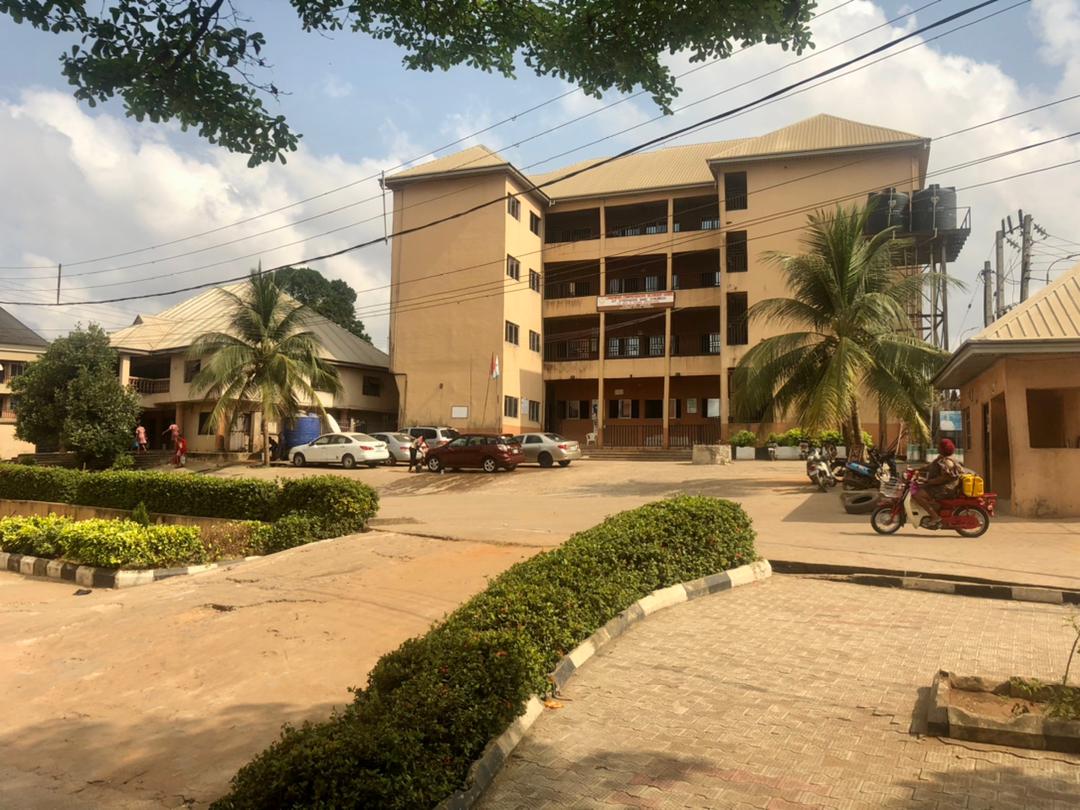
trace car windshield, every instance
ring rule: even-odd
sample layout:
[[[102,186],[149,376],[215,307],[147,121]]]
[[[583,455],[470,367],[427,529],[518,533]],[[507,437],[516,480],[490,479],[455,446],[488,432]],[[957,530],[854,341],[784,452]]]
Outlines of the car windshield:
[[[371,436],[366,434],[360,433],[353,433],[349,434],[351,438],[357,441],[366,442],[374,442],[378,440]]]
[[[557,434],[551,433],[545,433],[544,436],[551,441],[556,442],[560,442],[565,441],[564,437]]]

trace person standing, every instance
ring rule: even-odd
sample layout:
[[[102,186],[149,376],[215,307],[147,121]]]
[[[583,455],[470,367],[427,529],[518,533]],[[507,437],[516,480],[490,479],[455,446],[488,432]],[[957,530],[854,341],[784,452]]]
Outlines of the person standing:
[[[178,433],[176,438],[174,458],[173,461],[176,467],[186,466],[187,443],[182,433]]]
[[[418,439],[414,438],[409,447],[409,462],[407,472],[412,472],[417,463],[417,459],[419,450],[418,445]]]
[[[421,472],[424,466],[428,448],[423,436],[418,436],[414,443],[417,453],[416,467],[415,472]]]
[[[135,436],[136,448],[138,452],[143,453],[147,452],[147,437],[146,428],[140,423],[135,430]]]
[[[163,432],[163,436],[168,436],[168,440],[171,448],[175,451],[177,447],[180,434],[179,426],[175,423],[173,423]]]

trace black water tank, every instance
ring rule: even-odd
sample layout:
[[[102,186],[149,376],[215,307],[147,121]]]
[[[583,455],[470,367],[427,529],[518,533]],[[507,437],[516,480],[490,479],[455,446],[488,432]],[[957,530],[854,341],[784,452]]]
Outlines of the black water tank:
[[[908,228],[908,218],[909,196],[903,192],[898,192],[894,187],[876,193],[872,193],[868,196],[867,205],[870,209],[867,222],[867,233],[879,233],[889,227],[895,227],[898,232],[906,232]]]
[[[957,220],[957,200],[955,187],[941,187],[935,183],[926,188],[915,192],[912,199],[911,214],[911,231],[918,233],[925,233],[937,230],[955,230]]]

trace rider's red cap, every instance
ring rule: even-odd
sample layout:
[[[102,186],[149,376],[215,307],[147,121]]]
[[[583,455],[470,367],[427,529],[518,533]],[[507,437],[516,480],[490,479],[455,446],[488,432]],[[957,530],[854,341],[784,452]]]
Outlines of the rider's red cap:
[[[940,440],[938,447],[940,454],[947,456],[952,455],[955,451],[956,447],[953,441],[947,438],[944,438]]]

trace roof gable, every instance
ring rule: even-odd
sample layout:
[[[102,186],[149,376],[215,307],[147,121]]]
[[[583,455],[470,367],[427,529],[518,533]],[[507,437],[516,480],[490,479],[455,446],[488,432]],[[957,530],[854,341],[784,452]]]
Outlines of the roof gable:
[[[4,309],[0,307],[0,344],[8,346],[21,346],[44,349],[48,347],[48,341],[20,321]]]
[[[845,150],[871,147],[921,143],[928,140],[915,134],[863,123],[826,114],[819,114],[757,137],[744,139],[720,150],[710,157],[710,162],[717,162],[811,152]]]
[[[1033,341],[1063,339],[1080,339],[1080,263],[1052,283],[1024,302],[1015,307],[971,338],[971,342],[1000,341]]]

